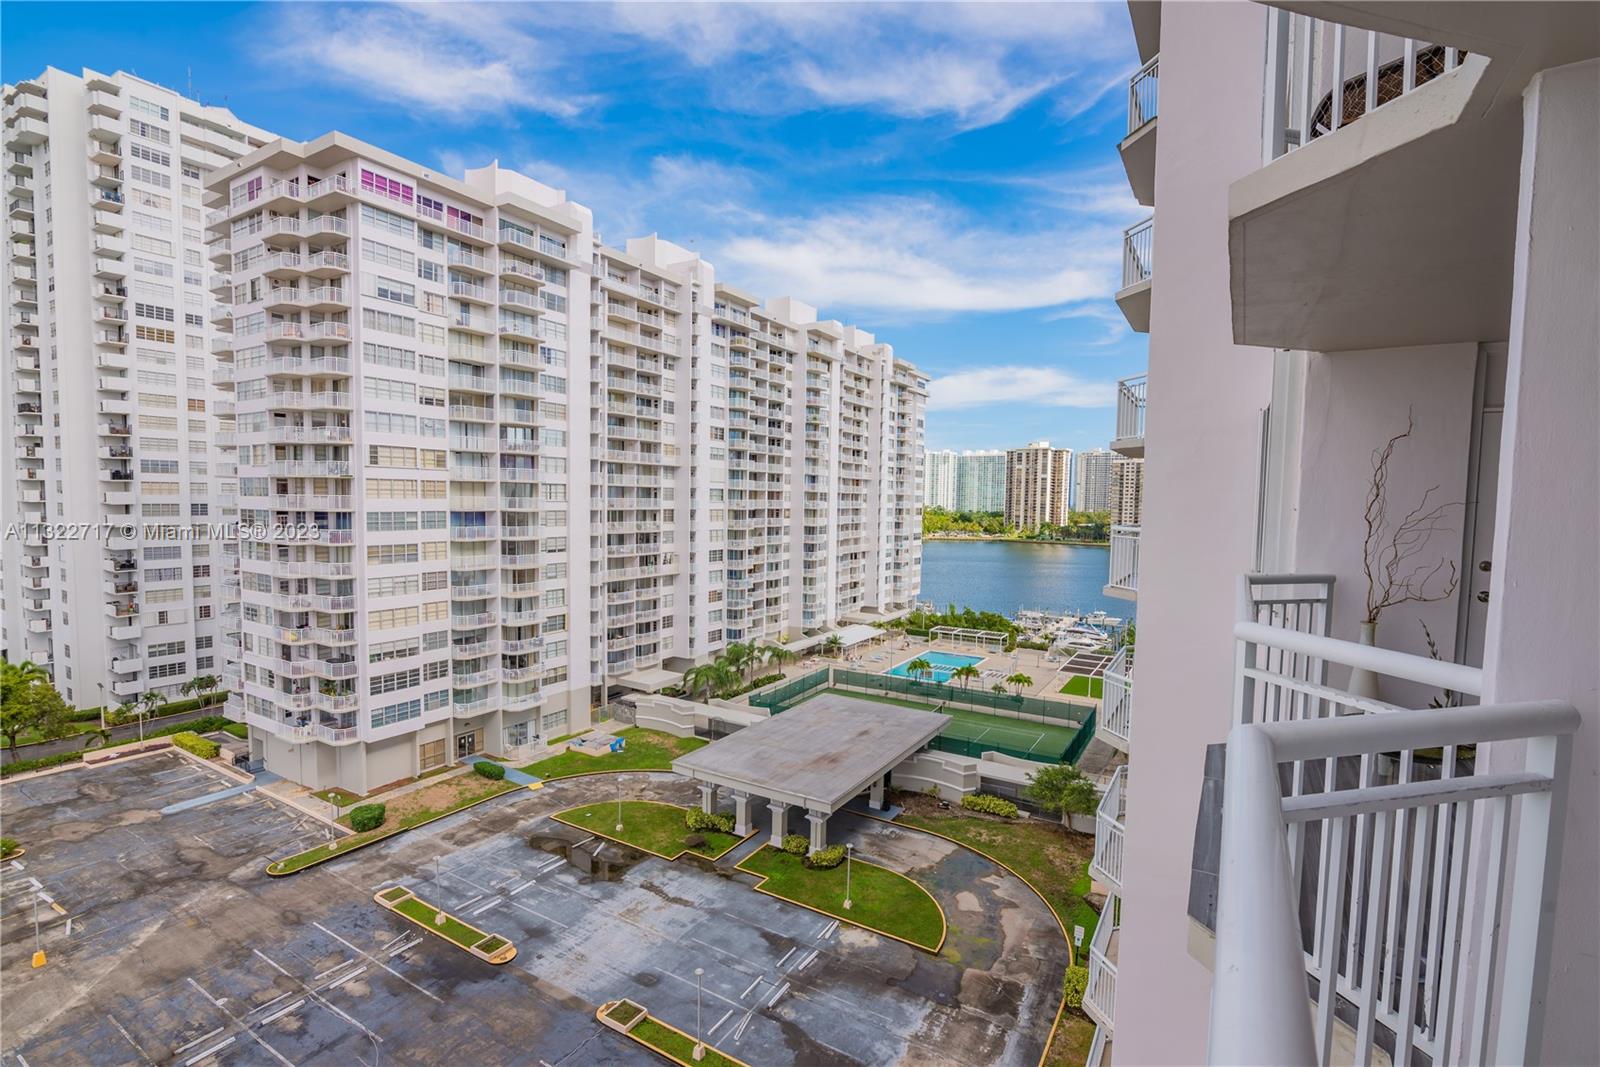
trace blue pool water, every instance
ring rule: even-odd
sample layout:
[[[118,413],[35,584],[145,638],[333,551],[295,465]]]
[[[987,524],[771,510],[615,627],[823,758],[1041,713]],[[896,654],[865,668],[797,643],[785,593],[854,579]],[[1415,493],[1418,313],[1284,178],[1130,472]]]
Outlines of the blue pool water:
[[[920,680],[936,681],[943,683],[949,681],[953,671],[959,667],[980,664],[984,657],[978,656],[930,651],[906,661],[885,672],[889,675],[904,677],[915,677],[906,667],[913,659],[922,658],[930,663],[932,670],[917,676]]]

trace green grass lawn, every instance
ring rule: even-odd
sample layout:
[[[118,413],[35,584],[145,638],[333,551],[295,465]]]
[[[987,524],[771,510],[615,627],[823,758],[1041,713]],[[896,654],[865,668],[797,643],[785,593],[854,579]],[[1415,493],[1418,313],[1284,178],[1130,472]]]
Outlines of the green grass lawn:
[[[491,797],[522,788],[508,781],[492,781],[473,774],[464,774],[386,802],[387,810],[385,822],[373,830],[356,833],[273,862],[267,868],[270,874],[289,874],[371,842],[435,820]]]
[[[618,806],[614,800],[571,808],[556,814],[555,818],[569,825],[675,860],[686,851],[715,860],[743,840],[736,835],[710,831],[704,831],[705,845],[688,848],[683,841],[690,833],[685,824],[686,808],[652,801],[624,800],[622,804],[622,832],[616,831]]]
[[[1103,678],[1082,675],[1071,675],[1066,683],[1058,691],[1063,694],[1098,699],[1103,699]]]
[[[547,781],[600,771],[651,770],[670,770],[672,760],[707,744],[706,740],[692,737],[682,738],[661,732],[637,727],[630,727],[617,733],[625,742],[624,752],[597,756],[571,751],[547,758],[521,768],[524,772]]]
[[[464,948],[469,948],[486,938],[485,933],[447,915],[443,924],[436,923],[439,909],[413,897],[399,903],[394,909],[420,922],[429,930]]]
[[[311,796],[339,807],[351,806],[364,798],[347,790],[337,787],[313,792]]]
[[[827,870],[807,869],[800,858],[765,845],[738,865],[743,870],[766,876],[761,890],[850,922],[896,936],[934,953],[938,951],[945,933],[944,916],[931,895],[916,882],[894,871],[861,861],[852,862],[850,876],[851,910],[843,909],[846,884],[846,865]]]
[[[647,1018],[630,1030],[629,1035],[649,1046],[686,1063],[697,1063],[702,1067],[738,1067],[740,1062],[724,1055],[709,1045],[705,1046],[702,1060],[694,1061],[692,1055],[695,1044],[693,1039],[663,1025],[652,1018]]]
[[[1085,927],[1084,952],[1079,952],[1081,964],[1098,920],[1098,912],[1084,899],[1092,887],[1087,868],[1093,853],[1093,837],[1069,833],[1062,826],[1037,820],[1003,822],[964,815],[955,810],[943,811],[921,801],[926,798],[910,798],[909,809],[895,821],[911,826],[926,829],[956,840],[1011,868],[1038,890],[1063,923],[1069,939],[1076,924]]]
[[[238,739],[247,739],[248,735],[248,728],[246,724],[240,723],[230,723],[222,727],[222,731]]]

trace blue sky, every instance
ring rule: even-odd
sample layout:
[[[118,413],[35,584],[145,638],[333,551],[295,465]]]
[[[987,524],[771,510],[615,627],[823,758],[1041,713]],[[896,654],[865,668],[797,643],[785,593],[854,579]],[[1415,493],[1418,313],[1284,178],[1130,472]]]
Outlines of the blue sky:
[[[793,295],[875,333],[934,377],[927,441],[932,448],[1004,447],[1043,437],[1075,449],[1104,444],[1112,434],[1114,381],[1144,368],[1145,338],[1129,332],[1112,299],[1120,273],[1120,231],[1145,214],[1131,199],[1114,147],[1125,117],[1125,79],[1137,65],[1125,4],[558,4],[89,4],[5,2],[0,61],[6,81],[53,67],[129,71],[231,109],[244,120],[300,140],[336,128],[452,174],[497,158],[587,203],[608,243],[652,232],[699,250],[717,265],[719,278],[766,296]]]

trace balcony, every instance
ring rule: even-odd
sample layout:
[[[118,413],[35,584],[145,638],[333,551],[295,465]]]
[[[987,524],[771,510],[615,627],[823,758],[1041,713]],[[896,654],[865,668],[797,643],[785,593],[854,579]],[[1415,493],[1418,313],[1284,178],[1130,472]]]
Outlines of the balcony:
[[[1561,703],[1460,706],[1484,687],[1481,670],[1326,637],[1332,580],[1324,576],[1254,575],[1241,578],[1234,634],[1238,644],[1235,725],[1228,738],[1220,813],[1203,803],[1197,841],[1219,839],[1215,916],[1193,916],[1216,930],[1210,1057],[1212,1063],[1398,1061],[1535,1063],[1545,980],[1537,947],[1548,943],[1555,857],[1566,812],[1567,771],[1578,712]],[[1410,692],[1416,711],[1336,687],[1349,669],[1381,676],[1381,693]],[[1327,767],[1341,768],[1330,786]],[[1197,848],[1197,877],[1206,862]]]
[[[1123,264],[1122,285],[1115,295],[1116,301],[1133,331],[1149,333],[1151,296],[1153,273],[1153,226],[1154,216],[1125,230],[1123,238]]]
[[[1103,698],[1096,720],[1097,736],[1111,746],[1125,753],[1129,752],[1131,741],[1131,712],[1132,678],[1130,648],[1125,645],[1119,648],[1103,671]]]
[[[1131,600],[1136,599],[1138,590],[1140,526],[1114,525],[1111,534],[1108,581],[1103,591],[1105,595]]]
[[[1230,268],[1235,342],[1266,347],[1333,351],[1415,346],[1504,336],[1509,318],[1525,86],[1534,72],[1592,56],[1593,17],[1561,6],[1518,10],[1524,17],[1495,20],[1479,4],[1432,11],[1424,19],[1402,19],[1380,5],[1341,5],[1365,29],[1274,9],[1266,14],[1263,166],[1233,183],[1228,194]],[[1434,40],[1412,38],[1420,26],[1432,30]],[[1472,55],[1454,47],[1470,42]]]
[[[1145,453],[1144,440],[1147,375],[1139,375],[1119,380],[1115,436],[1111,443],[1112,450],[1131,458],[1142,458]]]
[[[1129,81],[1127,135],[1117,146],[1133,193],[1139,204],[1149,207],[1155,204],[1154,184],[1156,159],[1159,56],[1151,58]]]
[[[1088,950],[1088,983],[1083,996],[1083,1010],[1101,1027],[1112,1033],[1114,1022],[1120,930],[1119,914],[1120,902],[1116,896],[1107,898]]]
[[[1127,765],[1116,768],[1097,809],[1095,848],[1090,870],[1091,877],[1112,888],[1114,893],[1121,895],[1125,833]]]

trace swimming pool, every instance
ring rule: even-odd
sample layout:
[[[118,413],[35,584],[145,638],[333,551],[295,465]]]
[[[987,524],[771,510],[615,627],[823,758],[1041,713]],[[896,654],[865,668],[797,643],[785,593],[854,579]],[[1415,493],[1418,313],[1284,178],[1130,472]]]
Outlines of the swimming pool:
[[[924,681],[949,682],[953,671],[963,666],[976,665],[982,662],[985,657],[969,655],[929,651],[895,666],[884,673],[894,676],[912,678]],[[925,660],[930,664],[931,670],[914,674],[908,669],[908,665],[918,658]]]

